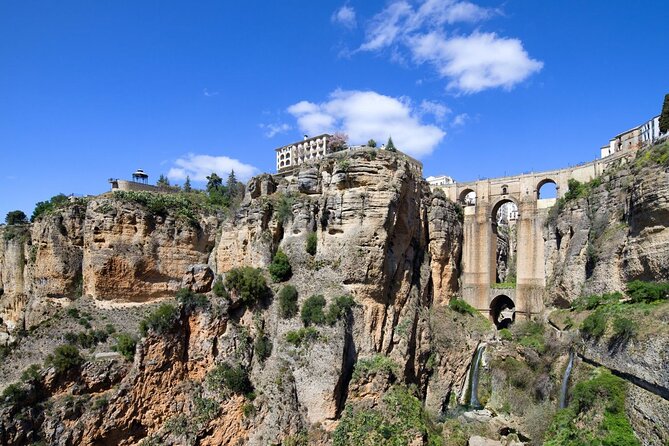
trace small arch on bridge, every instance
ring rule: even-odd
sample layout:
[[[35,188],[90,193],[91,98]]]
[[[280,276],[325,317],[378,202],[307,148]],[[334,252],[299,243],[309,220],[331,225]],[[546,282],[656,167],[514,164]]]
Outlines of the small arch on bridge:
[[[490,304],[490,315],[493,322],[498,329],[508,328],[515,320],[515,304],[512,299],[507,296],[502,294],[495,297]]]
[[[536,189],[537,199],[557,198],[557,194],[558,186],[555,180],[549,178],[545,178],[538,183]]]
[[[460,192],[459,198],[459,202],[464,205],[467,206],[472,206],[476,204],[476,193],[473,189],[467,188]]]
[[[509,197],[505,197],[496,202],[492,208],[491,217],[494,222],[496,222],[497,221],[498,213],[501,207],[506,204],[508,203],[512,203],[515,208],[516,212],[518,208],[518,206],[515,200]]]

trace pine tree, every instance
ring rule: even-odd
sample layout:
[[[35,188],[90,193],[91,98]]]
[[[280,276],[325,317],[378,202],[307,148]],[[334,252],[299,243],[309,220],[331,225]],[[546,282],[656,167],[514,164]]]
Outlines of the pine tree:
[[[159,187],[169,187],[170,185],[169,180],[165,175],[161,174],[156,184]]]
[[[215,173],[210,174],[212,175],[205,177],[208,181],[206,188],[209,193],[221,191],[222,187],[222,178]]]
[[[661,114],[659,119],[659,123],[660,133],[664,133],[669,131],[669,94],[666,94],[665,96]]]
[[[187,176],[183,187],[184,192],[188,193],[192,192],[192,188],[190,178],[191,177]]]
[[[390,136],[386,145],[386,150],[396,152],[397,150],[394,144],[391,136]]]

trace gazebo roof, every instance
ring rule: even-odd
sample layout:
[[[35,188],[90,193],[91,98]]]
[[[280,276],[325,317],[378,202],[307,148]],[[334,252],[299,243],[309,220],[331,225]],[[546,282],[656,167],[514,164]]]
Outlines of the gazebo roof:
[[[137,169],[132,175],[133,177],[148,178],[148,174],[147,174],[141,169]]]

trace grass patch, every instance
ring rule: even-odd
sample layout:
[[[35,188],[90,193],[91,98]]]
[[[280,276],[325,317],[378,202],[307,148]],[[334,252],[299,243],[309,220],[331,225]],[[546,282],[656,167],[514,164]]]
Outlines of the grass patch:
[[[397,376],[399,371],[399,365],[387,356],[380,354],[376,354],[370,358],[360,359],[356,362],[352,378],[354,381],[367,376],[382,373],[386,373],[390,375]]]
[[[461,314],[468,314],[473,316],[477,313],[476,309],[463,300],[454,298],[449,301],[449,307],[453,310]]]

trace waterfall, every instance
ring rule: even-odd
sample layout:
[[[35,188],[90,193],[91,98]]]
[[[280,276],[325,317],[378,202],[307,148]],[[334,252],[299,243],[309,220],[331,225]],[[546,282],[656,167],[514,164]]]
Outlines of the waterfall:
[[[574,351],[570,350],[568,363],[564,373],[561,388],[559,404],[559,408],[562,409],[566,407],[567,403],[567,392],[568,384],[570,376],[573,366],[574,355]]]
[[[480,364],[482,355],[485,348],[485,344],[480,344],[477,349],[474,359],[470,368],[470,395],[469,406],[473,408],[481,408],[481,405],[478,399],[478,394],[479,372]]]

